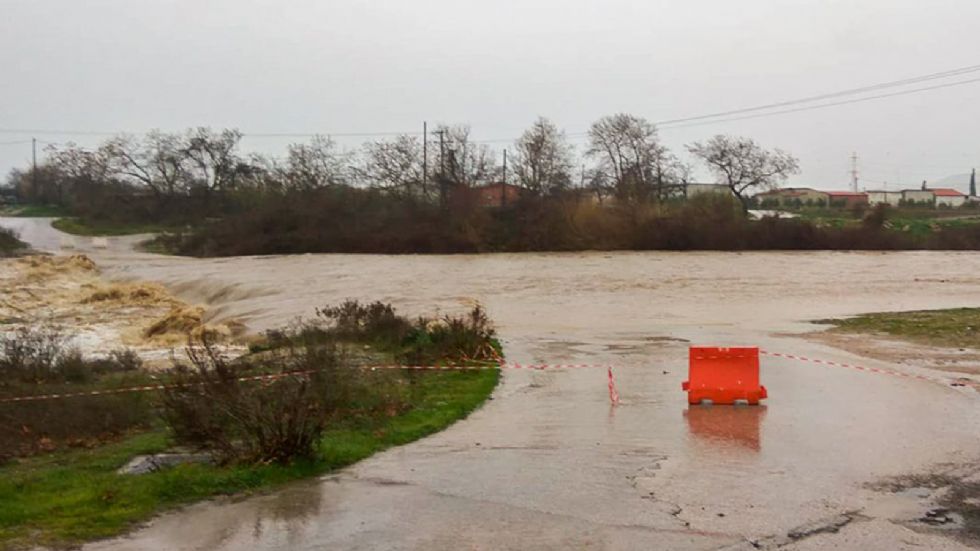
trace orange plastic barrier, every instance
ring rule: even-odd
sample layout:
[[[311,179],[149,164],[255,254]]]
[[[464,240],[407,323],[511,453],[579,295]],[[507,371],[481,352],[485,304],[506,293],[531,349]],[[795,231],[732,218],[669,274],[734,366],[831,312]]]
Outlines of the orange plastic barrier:
[[[723,348],[712,347],[689,347],[689,381],[683,382],[682,389],[688,392],[688,404],[699,404],[706,400],[716,404],[734,404],[740,400],[756,406],[761,399],[767,398],[767,391],[759,382],[759,349],[755,347]]]

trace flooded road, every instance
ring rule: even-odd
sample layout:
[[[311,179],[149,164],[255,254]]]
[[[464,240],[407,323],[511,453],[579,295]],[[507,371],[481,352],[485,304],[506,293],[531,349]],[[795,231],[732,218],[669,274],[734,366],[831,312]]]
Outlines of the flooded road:
[[[925,471],[938,463],[974,461],[980,456],[980,398],[972,391],[933,383],[764,357],[761,377],[771,396],[761,408],[688,408],[679,384],[686,376],[687,344],[758,345],[774,351],[888,367],[790,334],[813,330],[807,320],[873,311],[980,305],[980,255],[973,253],[603,253],[452,256],[309,255],[196,260],[131,253],[129,240],[114,240],[107,249],[86,250],[110,278],[159,281],[188,302],[207,304],[214,321],[240,320],[256,331],[272,328],[347,297],[391,302],[410,313],[460,310],[479,300],[497,324],[508,360],[517,362],[613,364],[622,405],[610,407],[604,370],[507,371],[491,402],[465,420],[430,438],[380,454],[318,481],[303,481],[269,495],[230,502],[200,504],[162,517],[128,537],[94,544],[87,549],[527,549],[531,548],[680,549],[750,548],[747,541],[781,537],[804,525],[844,518],[838,532],[818,530],[787,542],[798,548],[956,549],[962,544],[938,535],[914,531],[882,512],[881,495],[864,486],[886,476]],[[53,230],[29,226],[39,246],[60,243]]]

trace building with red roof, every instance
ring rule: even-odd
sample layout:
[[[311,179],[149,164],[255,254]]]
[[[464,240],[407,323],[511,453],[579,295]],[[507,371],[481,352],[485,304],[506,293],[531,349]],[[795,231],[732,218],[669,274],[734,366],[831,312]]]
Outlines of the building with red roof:
[[[863,192],[841,191],[828,191],[829,205],[832,206],[850,208],[861,205],[868,205],[869,201],[868,194]]]
[[[961,206],[967,201],[967,196],[963,193],[957,190],[949,188],[935,188],[928,191],[932,191],[935,199],[936,206],[944,206],[953,208]]]

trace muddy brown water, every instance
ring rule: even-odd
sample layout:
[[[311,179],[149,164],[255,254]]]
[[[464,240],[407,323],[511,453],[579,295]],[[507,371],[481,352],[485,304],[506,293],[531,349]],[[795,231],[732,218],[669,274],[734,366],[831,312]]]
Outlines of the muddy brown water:
[[[799,548],[959,548],[957,541],[931,533],[920,533],[879,514],[881,496],[864,486],[883,477],[925,471],[938,463],[975,460],[980,454],[977,435],[980,400],[974,391],[932,383],[765,357],[761,376],[771,395],[762,408],[688,407],[679,385],[686,376],[686,344],[759,345],[771,350],[880,367],[892,367],[789,335],[813,329],[807,320],[873,311],[980,305],[980,255],[972,253],[632,253],[514,254],[466,256],[298,255],[197,260],[133,253],[131,239],[114,239],[108,249],[76,248],[91,255],[110,278],[159,281],[188,301],[208,304],[215,320],[238,318],[254,330],[273,328],[347,297],[390,301],[409,313],[461,310],[479,300],[497,323],[508,359],[519,362],[612,364],[622,404],[610,406],[604,370],[508,371],[487,406],[440,434],[383,453],[322,479],[299,482],[263,496],[203,503],[161,516],[129,536],[90,545],[88,549],[498,549],[503,548],[714,549],[787,534],[796,527],[849,513],[857,516],[838,533],[820,532],[792,543]],[[61,239],[42,222],[19,222],[23,233],[40,247],[59,248]]]

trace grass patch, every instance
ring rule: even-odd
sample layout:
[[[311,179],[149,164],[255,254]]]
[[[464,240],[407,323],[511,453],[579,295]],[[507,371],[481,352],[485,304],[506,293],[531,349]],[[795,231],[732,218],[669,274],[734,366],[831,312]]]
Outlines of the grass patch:
[[[885,229],[921,239],[944,230],[968,228],[980,224],[980,216],[973,210],[891,208],[888,212]],[[796,212],[801,219],[811,222],[819,227],[840,229],[859,227],[866,212],[858,212],[841,209],[817,208],[804,208]]]
[[[0,469],[0,549],[41,545],[68,546],[84,541],[117,535],[161,511],[208,497],[267,489],[286,482],[317,475],[351,464],[381,450],[413,441],[443,429],[480,406],[496,386],[499,376],[498,370],[411,373],[410,410],[393,417],[361,418],[331,426],[318,442],[316,459],[282,465],[184,465],[160,472],[139,476],[118,476],[114,471],[135,455],[162,452],[171,445],[169,434],[161,428],[94,449],[70,451],[16,461]]]
[[[68,211],[65,207],[56,205],[30,204],[12,205],[0,207],[0,216],[17,217],[59,217],[68,215]]]
[[[154,224],[123,223],[90,221],[72,217],[58,219],[52,222],[52,227],[69,234],[83,236],[117,236],[152,233],[160,233],[174,230],[174,228],[166,225]]]
[[[833,324],[836,330],[855,333],[871,333],[884,334],[910,341],[935,346],[961,348],[980,348],[980,308],[958,308],[952,309],[917,311],[890,313],[872,313],[845,319],[820,320],[819,323]]]

